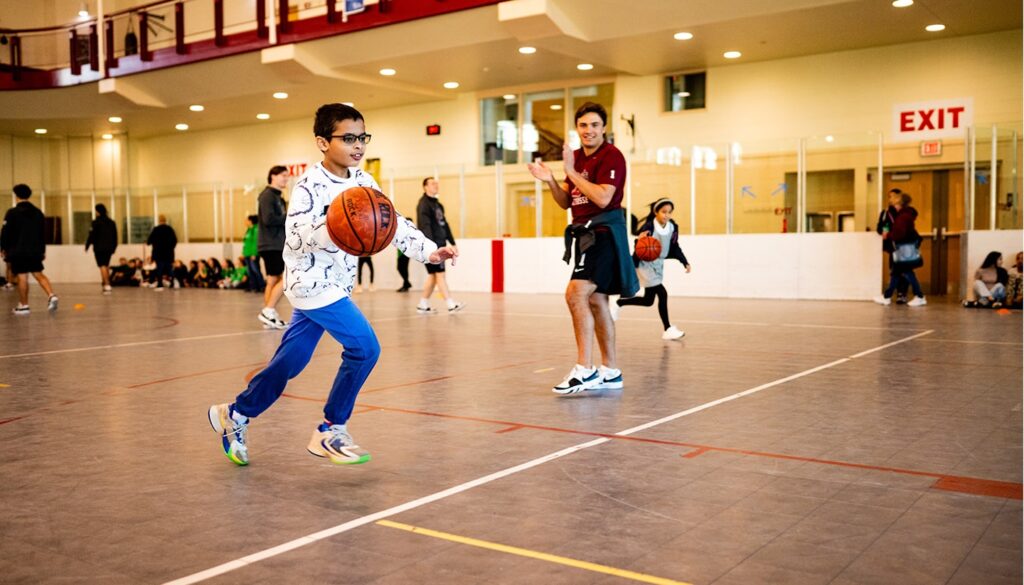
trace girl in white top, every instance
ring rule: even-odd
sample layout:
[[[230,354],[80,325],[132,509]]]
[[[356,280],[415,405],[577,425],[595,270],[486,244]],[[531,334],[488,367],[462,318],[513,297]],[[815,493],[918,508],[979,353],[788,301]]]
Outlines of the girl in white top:
[[[675,206],[668,198],[661,198],[652,203],[650,212],[639,229],[638,236],[651,236],[661,243],[661,252],[659,257],[651,261],[641,261],[634,252],[633,258],[641,284],[644,288],[644,295],[625,299],[620,299],[612,305],[612,316],[617,319],[620,307],[630,305],[651,307],[657,298],[659,315],[663,324],[664,332],[662,338],[666,340],[675,340],[681,338],[686,334],[671,324],[668,317],[667,292],[663,285],[664,261],[667,257],[681,261],[687,273],[691,272],[691,267],[678,244],[678,225],[670,218]]]

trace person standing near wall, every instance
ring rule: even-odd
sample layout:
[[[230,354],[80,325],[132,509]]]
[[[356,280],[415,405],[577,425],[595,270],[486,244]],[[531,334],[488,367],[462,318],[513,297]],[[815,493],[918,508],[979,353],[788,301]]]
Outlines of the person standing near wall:
[[[417,227],[432,241],[441,249],[450,241],[452,249],[458,250],[449,225],[445,217],[444,208],[438,199],[439,187],[438,181],[431,176],[423,180],[422,184],[424,192],[417,206]],[[437,264],[425,264],[428,275],[425,282],[424,291],[416,311],[424,315],[438,312],[431,307],[429,301],[435,287],[439,290],[447,304],[449,314],[464,308],[464,304],[456,301],[452,298],[446,280],[444,262]]]
[[[109,218],[107,209],[104,204],[100,203],[95,205],[96,217],[93,221],[85,246],[86,252],[92,246],[96,263],[101,275],[103,294],[110,294],[112,290],[110,279],[110,270],[109,266],[112,255],[116,250],[118,242],[116,223]]]
[[[572,255],[571,246],[575,249],[575,264],[565,296],[572,318],[578,355],[576,364],[562,381],[551,390],[558,394],[568,394],[597,389],[622,389],[623,377],[616,364],[615,331],[609,308],[609,295],[635,296],[640,286],[629,252],[629,228],[621,205],[626,178],[626,162],[621,152],[604,138],[608,114],[602,105],[587,101],[576,111],[574,121],[582,146],[574,152],[567,143],[563,148],[564,182],[555,181],[553,172],[540,161],[526,165],[532,175],[547,185],[556,203],[563,209],[571,209],[572,221],[565,231],[566,252],[563,258],[567,263]],[[595,331],[602,356],[602,366],[594,367],[592,357]]]
[[[164,291],[164,276],[171,280],[173,276],[173,266],[177,241],[176,233],[172,227],[167,224],[166,216],[161,214],[158,218],[158,225],[153,228],[146,242],[152,249],[150,255],[156,266],[155,270],[154,291]]]
[[[874,298],[877,304],[890,305],[892,297],[901,278],[906,279],[912,288],[915,298],[907,303],[908,306],[922,306],[928,304],[913,270],[924,265],[919,250],[921,238],[916,230],[915,223],[918,213],[910,204],[912,199],[908,193],[901,192],[894,208],[895,212],[892,221],[892,229],[883,236],[892,241],[894,250],[892,254],[893,267],[889,284],[883,295]]]
[[[243,239],[243,257],[245,262],[244,266],[247,270],[248,278],[248,290],[255,293],[260,292],[264,292],[265,284],[259,265],[258,238],[258,224],[259,220],[257,215],[248,215],[247,220],[248,226]]]
[[[268,328],[284,329],[288,325],[278,314],[276,307],[283,293],[283,281],[284,263],[282,255],[284,249],[285,235],[286,207],[282,192],[287,186],[289,177],[287,167],[278,165],[272,167],[268,173],[268,185],[258,196],[258,252],[263,261],[266,272],[266,284],[264,294],[264,307],[258,315],[258,319]]]
[[[31,188],[24,184],[17,184],[13,189],[18,204],[6,213],[0,233],[0,255],[10,264],[12,272],[16,277],[19,296],[19,303],[11,312],[16,315],[27,315],[30,311],[28,300],[28,281],[27,276],[30,272],[48,296],[48,310],[55,311],[58,307],[58,298],[55,294],[50,282],[43,272],[43,260],[45,260],[44,215],[41,211],[28,201],[32,193]]]

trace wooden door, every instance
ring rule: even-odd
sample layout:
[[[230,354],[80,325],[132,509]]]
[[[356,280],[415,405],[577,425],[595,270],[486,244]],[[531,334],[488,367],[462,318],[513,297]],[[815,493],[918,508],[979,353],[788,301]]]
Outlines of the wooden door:
[[[930,294],[933,279],[929,268],[934,264],[932,257],[933,253],[933,242],[930,236],[933,229],[935,195],[934,172],[929,170],[921,171],[890,171],[885,173],[883,187],[886,198],[891,189],[897,188],[911,196],[911,201],[910,205],[918,211],[918,217],[915,224],[917,230],[921,235],[923,239],[920,250],[924,263],[924,268],[916,271],[916,275],[926,295]],[[889,283],[889,260],[887,256],[883,263],[883,283]]]

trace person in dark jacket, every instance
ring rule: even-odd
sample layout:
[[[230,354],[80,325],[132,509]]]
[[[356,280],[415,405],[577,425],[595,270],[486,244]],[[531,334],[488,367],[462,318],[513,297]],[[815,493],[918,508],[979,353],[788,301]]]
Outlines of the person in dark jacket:
[[[284,268],[283,253],[285,241],[285,224],[287,209],[282,194],[288,183],[289,173],[286,167],[278,165],[271,168],[268,173],[268,185],[258,196],[258,252],[263,261],[266,274],[264,293],[264,306],[256,318],[267,328],[285,329],[288,324],[277,314],[276,307],[283,293],[283,278]]]
[[[104,204],[100,203],[95,205],[96,217],[93,221],[85,246],[86,252],[92,246],[97,266],[100,271],[102,282],[102,290],[104,294],[110,294],[112,290],[110,278],[110,260],[117,247],[118,241],[116,223],[109,218],[107,210]]]
[[[438,199],[439,187],[438,181],[431,176],[423,180],[422,184],[424,192],[417,206],[417,226],[427,238],[434,242],[440,248],[450,242],[453,249],[457,250],[455,241],[449,225],[445,217],[444,208]],[[428,274],[424,287],[424,291],[416,311],[422,314],[437,313],[430,305],[429,300],[436,286],[446,302],[449,313],[455,312],[463,308],[464,304],[453,299],[446,281],[445,263],[436,264],[425,264]]]
[[[992,251],[987,255],[979,269],[974,273],[972,288],[976,299],[966,301],[963,306],[970,307],[990,307],[996,309],[1002,308],[1007,300],[1007,287],[1009,283],[1009,274],[1002,266],[1002,254],[997,251]]]
[[[156,265],[155,276],[155,290],[162,291],[164,286],[164,276],[171,280],[173,273],[173,266],[177,241],[176,233],[172,227],[168,225],[166,217],[161,214],[158,218],[158,225],[153,228],[147,240],[147,245],[152,247],[151,258]]]
[[[17,285],[19,296],[19,304],[11,311],[17,315],[27,315],[30,311],[28,301],[28,283],[27,274],[31,273],[48,297],[48,310],[55,311],[58,307],[58,298],[55,294],[50,282],[43,272],[43,260],[45,259],[44,214],[29,201],[32,193],[30,187],[24,184],[17,184],[13,188],[17,202],[16,206],[7,211],[0,233],[0,254],[11,266],[12,273],[17,276]]]
[[[892,257],[893,263],[889,284],[883,295],[875,297],[874,301],[883,305],[891,305],[891,299],[901,278],[906,279],[912,288],[915,298],[907,303],[908,306],[922,306],[928,304],[913,270],[923,265],[919,250],[921,239],[914,225],[919,212],[910,205],[912,198],[908,193],[900,193],[891,222],[891,230],[884,234],[885,238],[891,240],[893,247]]]
[[[879,235],[883,236],[882,243],[883,252],[886,253],[888,265],[891,273],[893,266],[892,253],[894,250],[893,242],[889,239],[884,237],[892,228],[892,222],[896,212],[896,206],[899,202],[899,198],[902,193],[901,189],[895,188],[888,191],[888,206],[885,210],[881,211],[876,226],[876,231]],[[907,292],[909,288],[909,283],[905,278],[901,278],[897,285],[896,296],[895,303],[904,305],[907,301]]]

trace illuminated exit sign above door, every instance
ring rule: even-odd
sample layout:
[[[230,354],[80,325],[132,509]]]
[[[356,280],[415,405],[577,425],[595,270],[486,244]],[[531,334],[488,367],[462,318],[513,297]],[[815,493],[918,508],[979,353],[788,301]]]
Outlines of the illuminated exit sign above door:
[[[426,127],[426,134],[429,136],[441,135],[441,126],[438,124],[432,124],[427,126]]]
[[[893,105],[893,138],[898,142],[942,139],[943,138],[963,138],[966,128],[973,125],[973,98],[957,98],[951,99]]]

